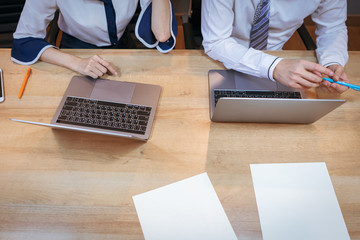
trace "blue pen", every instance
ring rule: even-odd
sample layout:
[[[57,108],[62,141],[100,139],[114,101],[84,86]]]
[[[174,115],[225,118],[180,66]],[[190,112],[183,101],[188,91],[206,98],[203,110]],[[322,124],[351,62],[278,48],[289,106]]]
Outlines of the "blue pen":
[[[336,81],[332,79],[328,78],[323,78],[323,79],[332,83],[335,83],[341,85],[346,86],[354,90],[359,91],[360,91],[360,86],[344,82],[340,81]]]

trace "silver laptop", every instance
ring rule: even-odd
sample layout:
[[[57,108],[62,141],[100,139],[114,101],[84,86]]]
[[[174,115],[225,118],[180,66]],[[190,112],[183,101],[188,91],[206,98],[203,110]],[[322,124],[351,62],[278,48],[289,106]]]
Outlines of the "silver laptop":
[[[231,70],[210,70],[208,74],[209,79],[210,101],[210,117],[212,121],[219,122],[254,122],[277,123],[300,123],[305,124],[314,122],[341,105],[346,102],[345,100],[321,99],[306,99],[304,91],[295,90],[268,79],[260,78]]]
[[[161,86],[146,84],[99,79],[95,80],[89,77],[79,76],[74,76],[71,81],[56,111],[50,124],[14,119],[10,120],[64,129],[111,135],[116,136],[145,140],[149,138],[161,90]]]

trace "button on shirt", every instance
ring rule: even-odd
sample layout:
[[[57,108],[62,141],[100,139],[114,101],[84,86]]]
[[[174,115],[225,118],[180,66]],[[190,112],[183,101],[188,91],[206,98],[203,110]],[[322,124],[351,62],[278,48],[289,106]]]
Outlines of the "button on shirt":
[[[202,26],[203,44],[205,51],[210,57],[223,63],[225,67],[256,76],[268,78],[273,80],[273,72],[277,64],[281,59],[258,50],[249,47],[251,26],[254,18],[255,9],[260,0],[207,0],[202,2]],[[281,50],[283,46],[293,34],[302,24],[304,17],[311,16],[316,25],[317,45],[316,53],[319,63],[325,66],[333,64],[345,65],[348,59],[347,46],[347,29],[345,24],[346,18],[346,1],[340,0],[270,0],[270,15],[269,32],[267,50]]]

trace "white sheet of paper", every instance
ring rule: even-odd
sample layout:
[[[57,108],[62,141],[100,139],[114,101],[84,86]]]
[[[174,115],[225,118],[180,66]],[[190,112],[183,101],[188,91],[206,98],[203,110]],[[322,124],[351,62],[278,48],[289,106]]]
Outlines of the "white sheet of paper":
[[[252,164],[250,165],[260,220],[263,238],[265,240],[278,240],[287,239],[298,240],[324,239],[329,240],[334,239],[350,239],[332,184],[329,174],[326,167],[325,163],[286,163],[284,164]]]
[[[201,239],[228,240],[237,239],[230,223],[206,172],[187,179],[156,189],[139,195],[133,196],[133,199],[145,239],[149,240],[153,239],[160,240],[162,239],[167,240]]]

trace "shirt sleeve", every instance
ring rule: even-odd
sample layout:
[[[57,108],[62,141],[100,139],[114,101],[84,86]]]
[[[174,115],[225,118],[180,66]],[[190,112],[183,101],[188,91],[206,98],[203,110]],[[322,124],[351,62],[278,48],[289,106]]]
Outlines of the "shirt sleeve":
[[[167,41],[163,42],[159,42],[155,37],[151,29],[152,2],[149,0],[141,1],[141,11],[135,27],[135,34],[139,41],[143,43],[146,47],[151,48],[156,47],[159,52],[164,53],[170,52],[175,46],[176,42],[176,38],[178,30],[177,22],[175,16],[174,10],[170,0],[169,0],[170,6],[170,15],[171,37]]]
[[[207,0],[202,2],[202,16],[201,23],[204,49],[206,54],[215,60],[222,62],[226,68],[231,69],[248,74],[260,77],[268,78],[274,81],[273,76],[273,71],[275,67],[281,59],[275,56],[270,55],[258,50],[243,45],[237,38],[232,36],[234,17],[234,9],[233,11],[234,0]],[[252,24],[250,23],[242,23],[245,24]]]
[[[27,65],[35,63],[39,59],[41,55],[46,49],[50,47],[55,47],[45,41],[44,39],[46,35],[47,26],[54,17],[57,7],[56,0],[27,0],[25,4],[18,23],[17,28],[13,36],[14,38],[13,45],[11,53],[11,60],[17,63]]]
[[[334,64],[338,64],[344,67],[348,60],[347,41],[348,41],[347,28],[345,23],[347,15],[347,5],[346,1],[336,0],[322,0],[318,8],[311,16],[316,25],[316,31],[315,29],[317,47],[316,52],[317,57],[318,61],[321,65],[328,66]]]

